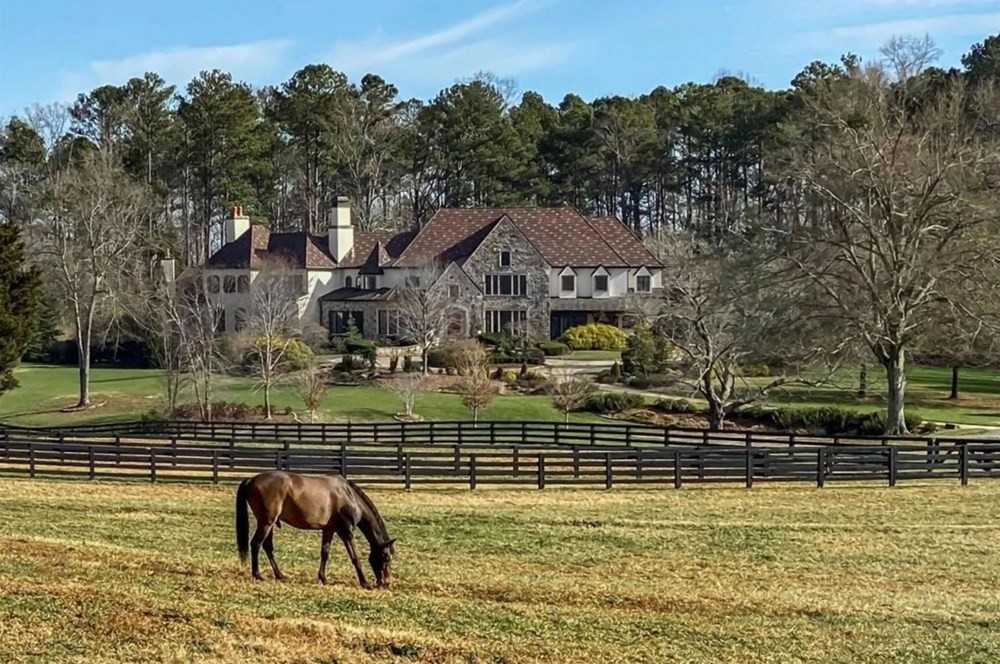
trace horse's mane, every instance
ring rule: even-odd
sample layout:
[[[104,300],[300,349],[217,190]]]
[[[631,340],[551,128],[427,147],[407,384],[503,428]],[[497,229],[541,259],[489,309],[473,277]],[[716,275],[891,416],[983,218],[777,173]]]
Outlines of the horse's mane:
[[[376,534],[380,542],[385,542],[390,539],[384,522],[377,508],[367,495],[355,482],[348,480],[348,484],[355,493],[358,498],[364,503],[371,515]]]

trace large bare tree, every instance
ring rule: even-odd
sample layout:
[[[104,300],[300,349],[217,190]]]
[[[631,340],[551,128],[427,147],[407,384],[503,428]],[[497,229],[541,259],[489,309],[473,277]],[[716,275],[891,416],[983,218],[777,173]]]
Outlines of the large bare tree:
[[[905,433],[906,354],[944,317],[976,327],[995,320],[998,244],[1000,167],[998,137],[982,128],[1000,110],[995,90],[969,90],[958,79],[927,88],[911,76],[930,58],[928,43],[894,43],[885,49],[886,63],[853,70],[848,77],[819,82],[803,95],[804,107],[788,175],[814,198],[814,216],[784,222],[777,236],[793,269],[811,285],[813,310],[846,339],[864,344],[885,371],[888,395],[887,434]]]
[[[430,349],[439,343],[445,332],[448,321],[448,314],[451,304],[446,289],[438,281],[441,271],[437,266],[429,265],[407,276],[405,285],[398,290],[396,296],[396,304],[399,316],[399,332],[401,337],[419,346],[422,360],[422,373],[428,374],[427,356]]]
[[[253,371],[263,392],[265,419],[271,419],[271,390],[286,364],[286,353],[299,332],[299,319],[298,300],[304,295],[303,274],[281,261],[269,261],[264,264],[253,279],[250,288],[250,305],[244,331],[247,337],[253,358]]]
[[[150,202],[147,188],[126,175],[111,155],[100,151],[91,151],[75,158],[71,163],[51,177],[47,194],[48,206],[34,225],[43,266],[49,270],[53,293],[59,295],[72,322],[79,358],[79,397],[77,407],[90,406],[90,375],[91,351],[99,323],[106,329],[113,325],[120,311],[121,298],[141,261],[140,254],[142,233]]]

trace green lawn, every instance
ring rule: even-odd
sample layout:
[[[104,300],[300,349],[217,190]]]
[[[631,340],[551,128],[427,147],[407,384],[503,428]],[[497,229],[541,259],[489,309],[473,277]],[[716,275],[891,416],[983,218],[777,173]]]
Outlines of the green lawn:
[[[334,542],[326,587],[316,583],[319,535],[285,527],[275,533],[275,554],[289,580],[253,583],[233,550],[233,487],[0,480],[0,662],[433,662],[437,663],[592,662],[844,662],[1000,662],[1000,527],[996,519],[1000,482],[984,480],[963,488],[951,482],[897,487],[763,485],[750,490],[726,487],[644,490],[371,490],[392,535],[397,537],[396,582],[389,591],[360,591],[340,544]]]
[[[0,422],[37,426],[76,423],[98,423],[137,419],[162,404],[163,387],[160,371],[150,370],[94,368],[91,381],[92,400],[101,406],[84,412],[70,413],[58,412],[76,402],[77,373],[75,368],[40,365],[27,365],[16,371],[21,387],[0,396]],[[377,387],[337,387],[329,389],[321,414],[323,419],[387,420],[402,409],[400,401],[390,390]],[[562,414],[556,411],[547,397],[512,395],[498,397],[479,415],[484,419],[507,420],[553,420],[562,418]],[[418,397],[415,412],[428,419],[443,420],[471,420],[470,411],[462,405],[457,394],[427,393]],[[257,404],[262,403],[262,396],[249,378],[220,377],[216,390],[216,399]],[[287,405],[302,412],[302,402],[289,385],[276,388],[272,397],[275,408],[282,409]],[[596,416],[583,413],[571,415],[573,421],[593,421]],[[193,400],[188,394],[182,400]]]

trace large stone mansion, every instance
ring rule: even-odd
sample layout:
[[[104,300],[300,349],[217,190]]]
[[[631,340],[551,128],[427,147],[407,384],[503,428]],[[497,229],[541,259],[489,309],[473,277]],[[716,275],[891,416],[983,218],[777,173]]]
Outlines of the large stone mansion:
[[[253,225],[238,206],[224,225],[224,244],[205,264],[209,297],[217,298],[225,312],[225,331],[237,331],[243,323],[254,276],[269,258],[278,258],[303,273],[303,290],[299,303],[300,322],[321,324],[333,334],[346,332],[349,317],[366,338],[392,338],[398,333],[394,302],[399,289],[433,269],[434,288],[447,288],[451,308],[447,333],[450,337],[511,330],[532,339],[555,338],[571,327],[593,321],[620,324],[628,296],[652,294],[662,288],[662,264],[623,223],[612,217],[586,217],[572,207],[476,208],[441,208],[418,232],[356,231],[352,223],[349,199],[340,197],[330,212],[327,235],[315,235],[304,232],[272,233],[263,226]]]

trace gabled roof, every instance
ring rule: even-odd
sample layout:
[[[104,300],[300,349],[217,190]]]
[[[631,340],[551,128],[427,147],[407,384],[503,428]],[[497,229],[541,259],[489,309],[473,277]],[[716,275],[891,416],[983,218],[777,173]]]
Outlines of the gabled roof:
[[[646,248],[638,236],[615,217],[589,217],[590,224],[613,246],[615,250],[629,265],[635,266],[659,267],[663,265],[650,250]]]
[[[442,208],[433,216],[393,264],[402,267],[420,266],[432,262],[461,262],[475,250],[502,217],[507,216],[551,266],[593,267],[600,265],[607,267],[622,267],[643,265],[660,266],[659,262],[643,247],[637,237],[615,218],[601,218],[596,224],[572,207],[564,206],[552,208]],[[619,242],[625,244],[625,253],[619,251]]]
[[[339,265],[329,252],[328,235],[316,235],[303,232],[271,233],[265,226],[251,225],[250,229],[234,241],[225,245],[208,259],[207,266],[215,268],[250,269],[259,269],[265,260],[271,258],[285,260],[297,269],[320,269],[327,270],[339,267],[362,267],[371,257],[374,250],[378,250],[378,266],[384,265],[400,254],[413,236],[411,232],[397,233],[383,231],[365,232],[356,232],[354,247]]]
[[[338,301],[387,301],[392,299],[395,294],[395,288],[384,287],[372,290],[366,289],[347,287],[343,287],[325,294],[319,298],[319,301],[325,302]]]

